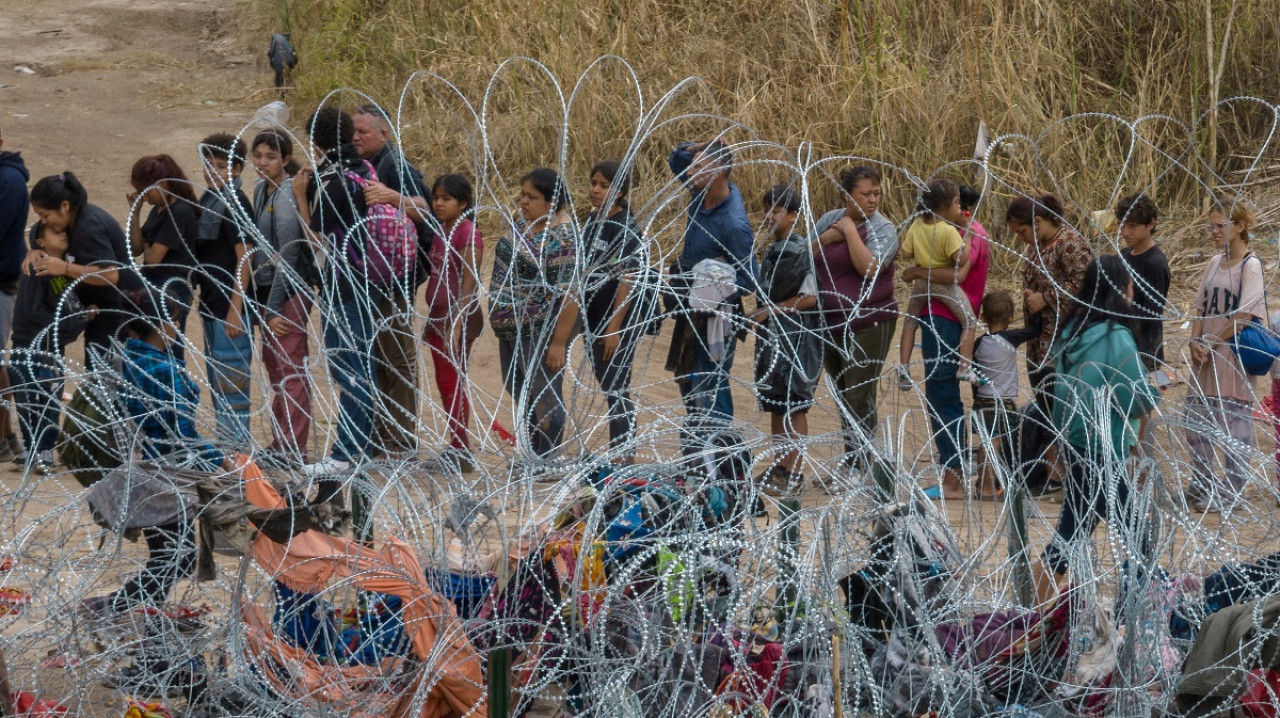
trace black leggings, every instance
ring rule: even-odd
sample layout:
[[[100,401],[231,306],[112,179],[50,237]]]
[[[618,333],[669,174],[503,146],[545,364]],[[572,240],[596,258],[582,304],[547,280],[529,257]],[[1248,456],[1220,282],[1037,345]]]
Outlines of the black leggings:
[[[125,609],[141,604],[161,606],[167,602],[170,591],[177,581],[190,575],[195,568],[197,553],[194,527],[189,520],[179,523],[144,529],[143,534],[149,550],[148,560],[139,574],[121,587],[113,596],[113,603],[117,609]]]
[[[1108,466],[1104,457],[1087,454],[1083,449],[1063,444],[1063,457],[1069,465],[1069,474],[1065,483],[1062,508],[1055,535],[1042,554],[1042,562],[1057,574],[1066,574],[1069,564],[1069,552],[1079,540],[1089,538],[1102,520],[1106,520],[1113,539],[1144,565],[1151,544],[1150,531],[1144,516],[1134,514],[1135,507],[1131,500],[1130,481],[1125,463],[1117,458]],[[1114,485],[1115,504],[1110,506],[1108,494]]]
[[[640,337],[638,330],[633,325],[622,330],[613,356],[607,361],[603,358],[604,342],[602,338],[596,339],[591,345],[591,362],[594,375],[599,385],[605,394],[608,407],[610,444],[614,451],[624,450],[629,456],[632,450],[635,416],[635,406],[630,394],[635,349]]]

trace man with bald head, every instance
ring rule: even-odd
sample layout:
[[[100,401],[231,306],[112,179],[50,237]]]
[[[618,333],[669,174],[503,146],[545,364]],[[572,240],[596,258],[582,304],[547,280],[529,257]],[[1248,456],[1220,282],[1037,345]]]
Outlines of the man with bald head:
[[[380,306],[375,351],[378,397],[374,436],[375,445],[387,456],[402,457],[417,453],[417,370],[416,366],[417,346],[412,324],[414,298],[417,286],[425,279],[423,256],[429,235],[430,204],[421,174],[407,161],[398,147],[392,143],[392,127],[386,114],[376,105],[361,106],[353,117],[355,129],[353,143],[360,156],[374,167],[379,181],[368,183],[364,190],[364,199],[368,205],[389,204],[402,208],[418,228],[420,246],[418,269],[410,283],[388,289]]]

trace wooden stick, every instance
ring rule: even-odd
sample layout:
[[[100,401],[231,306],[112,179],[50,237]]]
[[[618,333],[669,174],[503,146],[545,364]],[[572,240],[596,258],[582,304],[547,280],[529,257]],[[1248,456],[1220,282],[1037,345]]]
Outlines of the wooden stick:
[[[843,704],[841,681],[840,652],[840,635],[833,635],[831,640],[832,652],[832,678],[834,698],[834,718],[843,718],[842,708]]]
[[[13,714],[13,694],[10,685],[7,663],[2,650],[0,650],[0,717],[5,718],[10,718]]]

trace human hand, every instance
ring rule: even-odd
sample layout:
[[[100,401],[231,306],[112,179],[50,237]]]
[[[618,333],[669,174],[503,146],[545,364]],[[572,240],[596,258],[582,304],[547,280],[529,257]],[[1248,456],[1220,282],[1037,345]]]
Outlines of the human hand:
[[[36,269],[36,262],[47,255],[43,250],[35,249],[29,251],[24,259],[21,270],[23,274],[33,274]]]
[[[301,168],[295,175],[292,187],[294,196],[300,206],[305,205],[306,201],[307,191],[313,179],[314,171],[312,168]]]
[[[1027,311],[1033,314],[1041,311],[1047,307],[1047,303],[1044,297],[1043,293],[1035,292],[1028,290],[1024,290],[1024,301]]]
[[[1202,365],[1208,362],[1210,357],[1210,349],[1201,339],[1194,339],[1190,345],[1192,362],[1197,365]]]
[[[545,361],[547,368],[554,372],[562,370],[566,364],[567,347],[565,343],[557,340],[553,340],[547,350]]]
[[[904,283],[909,284],[913,283],[915,280],[925,278],[926,274],[924,270],[918,266],[912,265],[903,270],[901,274],[901,278]]]
[[[130,191],[125,194],[126,200],[130,206],[134,205],[139,197],[139,193],[136,191]]]
[[[56,276],[65,276],[67,275],[70,262],[64,259],[52,257],[41,252],[41,256],[35,260],[34,266],[37,276],[47,277]]]
[[[291,327],[291,323],[283,317],[275,316],[267,320],[266,325],[269,331],[276,337],[283,337],[290,333]]]
[[[369,181],[364,184],[363,192],[365,201],[367,205],[387,204],[398,205],[400,200],[400,194],[389,188],[381,182]]]
[[[243,332],[244,329],[242,313],[233,306],[229,311],[226,317],[226,333],[228,337],[232,339],[238,338]]]
[[[611,331],[602,338],[602,357],[606,362],[610,361],[616,352],[620,341],[620,336],[619,332]]]

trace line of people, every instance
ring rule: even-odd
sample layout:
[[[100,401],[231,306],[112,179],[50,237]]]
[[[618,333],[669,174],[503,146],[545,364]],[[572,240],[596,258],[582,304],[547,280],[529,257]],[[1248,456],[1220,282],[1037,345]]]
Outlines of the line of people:
[[[28,195],[38,219],[19,256],[0,247],[0,267],[20,266],[0,289],[18,305],[11,332],[24,462],[43,470],[52,465],[65,345],[83,332],[87,362],[106,361],[146,290],[159,297],[157,317],[185,336],[193,304],[198,310],[219,446],[249,448],[250,382],[255,327],[272,390],[273,443],[258,457],[300,470],[335,492],[354,464],[376,454],[417,455],[419,337],[427,345],[451,440],[438,459],[460,472],[472,469],[467,365],[488,308],[488,325],[497,338],[504,385],[518,413],[525,467],[535,472],[563,449],[566,414],[562,386],[568,344],[582,331],[593,372],[608,402],[610,459],[629,463],[634,452],[636,407],[629,388],[637,344],[666,315],[674,318],[668,362],[689,413],[728,423],[735,413],[728,379],[744,327],[756,331],[755,388],[761,409],[770,414],[776,458],[758,480],[774,490],[791,491],[803,483],[804,438],[816,384],[825,370],[841,411],[847,470],[879,476],[877,390],[900,315],[906,317],[896,376],[900,389],[918,388],[909,368],[917,334],[923,352],[923,390],[943,477],[936,492],[951,499],[966,496],[963,381],[974,384],[976,424],[997,450],[1009,441],[1010,417],[1019,394],[1017,346],[1027,344],[1026,363],[1035,402],[1054,425],[1081,406],[1060,397],[1071,345],[1094,320],[1103,290],[1087,281],[1092,270],[1116,291],[1120,267],[1133,286],[1119,322],[1129,331],[1153,383],[1161,383],[1163,324],[1171,274],[1154,236],[1158,213],[1149,196],[1131,194],[1114,207],[1118,235],[1128,244],[1115,265],[1071,227],[1061,202],[1051,195],[1015,198],[1003,214],[1008,232],[1025,244],[1022,329],[1010,329],[1014,298],[986,289],[992,251],[986,229],[973,217],[983,200],[977,191],[940,177],[927,184],[900,241],[897,227],[880,212],[882,177],[872,166],[849,167],[838,176],[845,205],[820,216],[809,236],[796,233],[801,200],[792,186],[771,187],[759,200],[767,242],[759,253],[742,191],[732,180],[733,150],[721,140],[680,144],[669,157],[670,170],[690,193],[680,254],[660,283],[629,201],[631,176],[617,161],[600,162],[588,174],[592,212],[581,223],[571,214],[567,180],[551,169],[537,168],[522,177],[518,212],[495,245],[487,287],[480,275],[486,245],[475,223],[475,192],[463,174],[443,174],[429,187],[393,142],[387,115],[371,104],[350,115],[332,106],[318,110],[307,124],[314,166],[300,168],[289,134],[270,128],[246,143],[226,133],[208,137],[199,145],[206,188],[198,199],[178,163],[167,154],[143,157],[133,166],[130,232],[94,203],[71,172],[40,179]],[[1193,384],[1187,412],[1249,446],[1254,388],[1225,346],[1242,323],[1265,318],[1262,267],[1247,250],[1252,217],[1241,202],[1222,202],[1208,217],[1221,250],[1200,282],[1191,349]],[[319,302],[325,355],[338,395],[336,435],[326,458],[305,462],[314,409],[308,371],[309,317]],[[1245,479],[1240,455],[1224,442],[1225,479],[1217,479],[1213,432],[1192,429],[1191,507],[1210,511],[1237,496]],[[0,154],[6,233],[25,227],[26,173],[16,152]],[[1044,492],[1070,482],[1081,462],[1054,456]],[[996,473],[981,456],[977,496],[997,496]],[[1144,421],[1132,432],[1113,426],[1116,451],[1151,435]],[[901,314],[893,285],[898,261],[912,297]],[[414,328],[414,300],[424,283],[428,313],[420,336]],[[246,159],[259,175],[252,202],[240,188]],[[172,342],[172,358],[183,367],[186,340]],[[1050,452],[1075,445],[1072,432]]]

